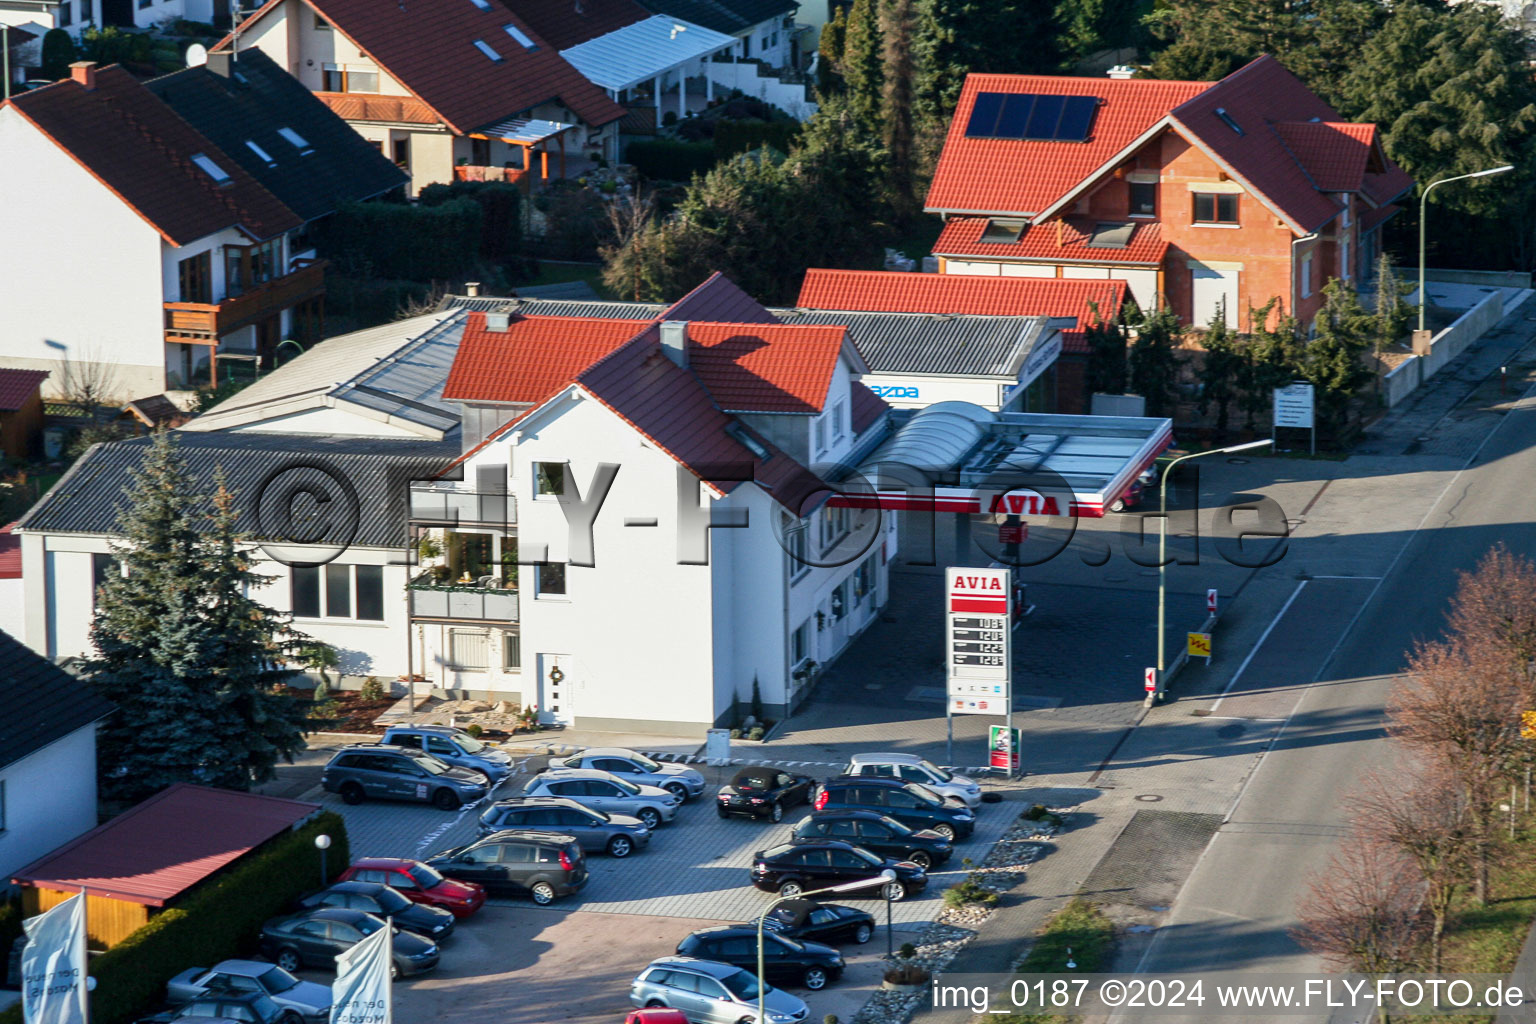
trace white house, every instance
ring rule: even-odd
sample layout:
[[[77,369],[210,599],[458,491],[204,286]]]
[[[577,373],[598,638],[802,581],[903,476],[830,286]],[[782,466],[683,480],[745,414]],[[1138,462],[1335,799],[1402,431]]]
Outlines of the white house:
[[[0,656],[7,668],[0,676],[0,699],[7,711],[0,719],[0,892],[7,888],[13,873],[42,855],[97,826],[96,726],[114,709],[111,703],[10,636],[0,632]]]
[[[277,66],[257,54],[234,69],[222,58],[143,84],[121,67],[76,63],[71,79],[12,97],[0,106],[0,194],[29,197],[15,206],[9,230],[29,245],[0,247],[0,295],[8,328],[0,342],[0,366],[53,371],[44,389],[64,395],[88,381],[99,394],[126,400],[212,383],[233,362],[270,366],[283,339],[308,340],[319,336],[325,280],[305,228],[344,201],[364,199],[401,186],[405,177]]]

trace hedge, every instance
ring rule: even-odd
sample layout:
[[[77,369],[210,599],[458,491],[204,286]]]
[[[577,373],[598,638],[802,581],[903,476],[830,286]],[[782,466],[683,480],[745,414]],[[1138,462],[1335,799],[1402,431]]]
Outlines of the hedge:
[[[523,194],[516,184],[505,182],[461,182],[430,184],[418,196],[421,206],[434,207],[462,199],[472,200],[481,207],[482,219],[479,252],[483,258],[501,263],[522,257],[520,203]]]
[[[373,277],[426,281],[458,278],[469,272],[478,261],[485,216],[479,202],[463,198],[431,206],[383,202],[344,204],[335,215],[322,221],[315,235],[320,254],[337,263],[339,271]]]
[[[688,143],[669,140],[644,140],[631,142],[626,151],[626,160],[649,179],[688,182],[697,174],[707,173],[717,162],[715,144],[711,142]]]
[[[288,910],[297,897],[314,889],[319,855],[314,845],[315,835],[327,833],[333,841],[326,858],[330,880],[342,873],[351,862],[344,820],[334,812],[323,812],[304,826],[273,841],[270,846],[231,869],[223,878],[194,893],[179,906],[162,911],[119,944],[90,960],[89,973],[96,978],[97,988],[91,996],[92,1024],[123,1024],[163,1000],[167,981],[190,966],[206,966],[254,950],[262,923]],[[20,1004],[0,1014],[0,1024],[22,1024]]]

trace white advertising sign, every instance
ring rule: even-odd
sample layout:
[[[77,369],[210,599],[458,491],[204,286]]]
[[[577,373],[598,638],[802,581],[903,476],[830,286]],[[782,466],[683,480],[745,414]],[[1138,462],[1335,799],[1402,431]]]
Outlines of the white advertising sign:
[[[23,925],[27,939],[22,954],[23,1018],[26,1024],[87,1024],[87,969],[85,903],[84,894],[77,894],[38,916],[24,920]]]
[[[1314,426],[1314,386],[1309,382],[1295,382],[1286,387],[1275,389],[1273,393],[1274,415],[1273,426],[1278,427],[1291,427],[1309,429]]]
[[[337,976],[332,986],[333,1002],[329,1019],[331,1024],[392,1024],[391,968],[392,964],[392,928],[385,924],[337,957]]]
[[[1000,715],[1008,712],[1011,694],[1011,570],[952,567],[946,571],[946,640],[947,692],[951,713]]]

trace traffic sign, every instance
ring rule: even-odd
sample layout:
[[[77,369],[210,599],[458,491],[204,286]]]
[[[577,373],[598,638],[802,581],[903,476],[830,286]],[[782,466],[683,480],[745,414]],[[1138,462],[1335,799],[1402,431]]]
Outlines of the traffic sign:
[[[1144,689],[1148,692],[1155,692],[1157,688],[1157,671],[1155,667],[1149,667],[1144,670]]]
[[[1218,591],[1215,587],[1207,590],[1206,600],[1208,613],[1214,616],[1217,612],[1218,606]]]
[[[1211,633],[1197,632],[1189,632],[1187,636],[1188,652],[1189,657],[1205,657],[1208,662],[1211,656],[1212,638]]]

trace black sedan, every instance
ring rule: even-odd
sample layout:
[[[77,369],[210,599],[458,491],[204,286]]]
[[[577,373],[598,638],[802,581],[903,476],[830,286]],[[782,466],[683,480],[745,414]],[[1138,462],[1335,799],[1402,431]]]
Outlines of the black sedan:
[[[722,818],[737,815],[780,821],[786,806],[809,803],[815,781],[808,777],[773,768],[759,767],[747,767],[738,772],[731,782],[720,789],[717,796],[717,814]]]
[[[915,864],[880,857],[860,847],[836,840],[820,840],[815,842],[787,843],[755,854],[750,874],[753,885],[762,890],[796,898],[805,892],[863,880],[877,879],[885,869],[895,871],[896,879],[883,885],[877,882],[864,889],[849,890],[848,896],[866,895],[892,900],[899,900],[926,887],[928,878],[924,870]]]
[[[784,985],[800,985],[818,991],[841,975],[845,965],[840,953],[833,947],[814,942],[802,942],[765,929],[763,936],[764,974],[768,982]],[[723,926],[696,931],[679,942],[676,951],[678,955],[730,964],[755,973],[757,968],[758,936],[754,926]]]
[[[386,919],[396,927],[439,942],[448,937],[453,932],[455,917],[449,910],[415,903],[387,885],[370,882],[349,881],[335,884],[329,888],[309,894],[298,901],[298,909],[305,910],[332,907],[355,909]]]
[[[864,945],[873,936],[876,924],[873,916],[865,911],[837,904],[821,903],[808,899],[797,899],[780,902],[769,911],[765,924],[766,928],[790,938],[830,943],[851,942]]]
[[[874,811],[843,809],[817,812],[794,828],[792,841],[842,840],[864,848],[879,855],[912,862],[925,869],[945,862],[952,856],[953,844],[938,832],[926,829],[918,830],[887,816]]]
[[[379,918],[358,910],[335,908],[323,908],[269,921],[263,926],[259,941],[260,952],[291,973],[306,965],[335,971],[337,956],[380,928],[391,926]],[[436,967],[440,956],[439,948],[432,941],[407,931],[395,930],[392,940],[393,963],[391,976],[405,976],[424,972]]]

